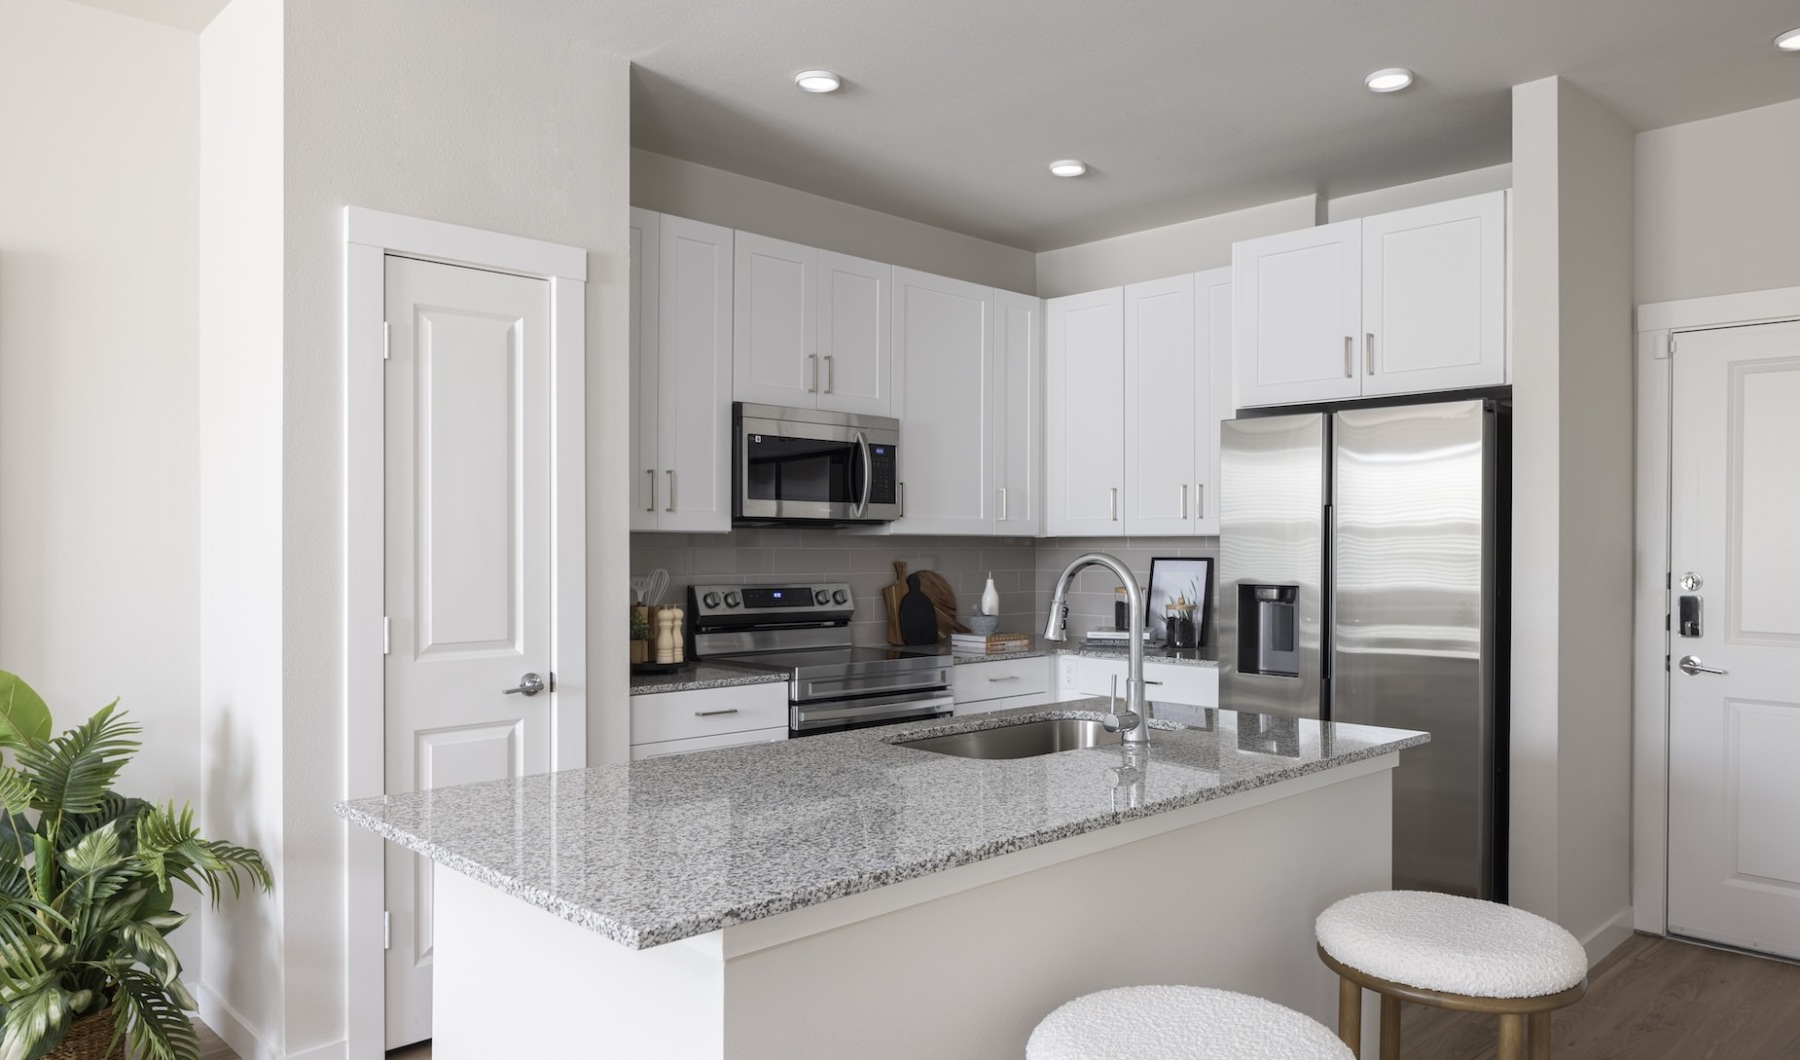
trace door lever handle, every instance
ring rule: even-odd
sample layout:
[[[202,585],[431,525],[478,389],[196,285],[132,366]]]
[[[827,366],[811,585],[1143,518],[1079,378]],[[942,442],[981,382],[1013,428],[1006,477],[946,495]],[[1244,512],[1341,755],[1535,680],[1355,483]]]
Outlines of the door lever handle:
[[[1697,656],[1687,655],[1681,658],[1677,665],[1683,672],[1689,675],[1706,674],[1725,675],[1729,672],[1725,669],[1706,666]]]
[[[502,694],[521,694],[528,697],[533,696],[545,690],[546,685],[542,677],[536,673],[528,672],[523,675],[517,687],[504,690]]]

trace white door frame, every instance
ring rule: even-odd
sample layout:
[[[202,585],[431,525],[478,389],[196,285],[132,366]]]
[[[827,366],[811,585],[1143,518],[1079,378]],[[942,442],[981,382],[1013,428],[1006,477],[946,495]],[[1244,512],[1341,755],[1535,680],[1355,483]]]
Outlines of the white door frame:
[[[345,553],[343,670],[345,799],[383,795],[385,763],[384,624],[384,460],[385,256],[391,254],[542,279],[551,290],[551,478],[552,622],[551,769],[580,768],[586,764],[585,431],[559,428],[584,424],[586,250],[573,247],[351,206],[344,209],[344,440]],[[345,986],[348,1057],[376,1059],[384,1054],[385,993],[383,887],[383,840],[366,830],[346,826]]]
[[[1668,807],[1669,771],[1668,723],[1669,589],[1670,472],[1672,419],[1671,355],[1681,332],[1800,320],[1800,287],[1796,287],[1641,305],[1637,308],[1636,465],[1636,529],[1633,686],[1633,784],[1632,905],[1635,930],[1662,935],[1667,933]]]

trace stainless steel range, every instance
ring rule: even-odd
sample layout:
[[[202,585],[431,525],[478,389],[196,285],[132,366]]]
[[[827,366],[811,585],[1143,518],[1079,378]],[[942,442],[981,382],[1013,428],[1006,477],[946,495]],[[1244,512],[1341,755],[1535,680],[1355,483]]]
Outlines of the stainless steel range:
[[[692,656],[781,671],[788,674],[791,736],[805,736],[952,714],[951,658],[930,651],[852,646],[850,627],[855,608],[849,584],[793,582],[779,585],[694,585],[687,590]]]

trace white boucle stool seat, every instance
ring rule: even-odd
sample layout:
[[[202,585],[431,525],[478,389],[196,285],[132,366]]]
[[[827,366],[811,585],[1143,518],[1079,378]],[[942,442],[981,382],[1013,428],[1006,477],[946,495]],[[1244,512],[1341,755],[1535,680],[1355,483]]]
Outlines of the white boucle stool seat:
[[[1337,961],[1376,978],[1421,989],[1485,998],[1530,998],[1557,994],[1581,984],[1587,975],[1587,955],[1579,942],[1558,924],[1523,910],[1481,900],[1428,892],[1390,891],[1358,894],[1335,903],[1316,919],[1316,937],[1321,948]]]
[[[1137,986],[1104,990],[1068,1001],[1043,1019],[1031,1035],[1026,1050],[1027,1060],[1353,1060],[1353,1053],[1323,1025],[1300,1013],[1260,998],[1221,990],[1184,986]]]

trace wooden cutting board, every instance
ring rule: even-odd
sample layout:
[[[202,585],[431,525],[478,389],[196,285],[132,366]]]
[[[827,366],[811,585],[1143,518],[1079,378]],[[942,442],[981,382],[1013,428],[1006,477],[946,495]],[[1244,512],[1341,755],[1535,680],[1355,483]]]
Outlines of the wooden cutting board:
[[[932,602],[937,614],[938,633],[940,641],[954,632],[967,633],[970,629],[959,620],[955,593],[948,581],[935,571],[921,571],[919,575],[921,589]]]
[[[895,582],[881,590],[887,617],[887,639],[891,645],[903,645],[904,641],[901,634],[899,620],[899,609],[901,600],[908,590],[906,583],[906,563],[894,560]]]

